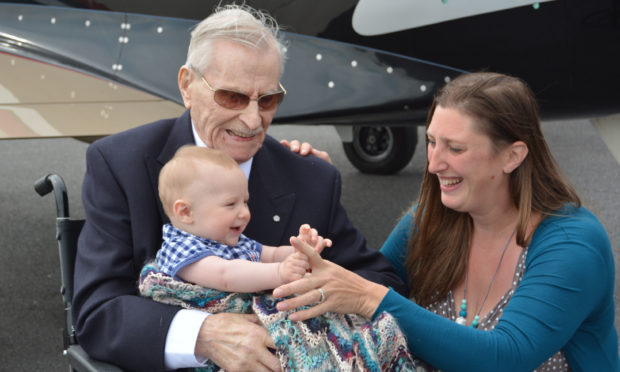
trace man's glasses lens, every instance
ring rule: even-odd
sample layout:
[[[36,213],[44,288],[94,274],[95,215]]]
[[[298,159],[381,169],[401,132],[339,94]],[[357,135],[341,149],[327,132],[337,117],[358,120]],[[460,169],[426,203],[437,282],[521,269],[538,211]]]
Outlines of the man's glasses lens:
[[[259,107],[260,107],[265,110],[269,110],[272,109],[277,106],[282,102],[285,93],[279,92],[278,93],[270,94],[259,97],[258,102]]]
[[[243,94],[231,91],[225,90],[220,89],[215,91],[215,101],[222,106],[229,109],[241,109],[245,107],[249,104],[249,97]]]
[[[238,110],[245,108],[249,103],[250,97],[242,93],[221,89],[217,89],[214,93],[214,98],[217,104],[229,109]],[[258,98],[258,104],[261,109],[266,110],[271,110],[281,103],[283,99],[284,93],[280,92],[272,94],[264,95]]]

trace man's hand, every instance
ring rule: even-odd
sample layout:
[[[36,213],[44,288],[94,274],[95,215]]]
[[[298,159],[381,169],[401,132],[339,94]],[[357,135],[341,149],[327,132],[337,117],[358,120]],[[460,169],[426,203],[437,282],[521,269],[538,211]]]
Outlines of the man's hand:
[[[297,140],[293,140],[289,142],[289,141],[284,139],[279,142],[289,148],[293,152],[300,154],[302,156],[306,156],[311,154],[331,164],[332,164],[329,154],[325,151],[318,150],[314,148],[310,143],[306,142],[301,143]]]
[[[235,371],[281,371],[279,358],[270,352],[268,348],[275,349],[274,341],[269,336],[268,331],[260,324],[256,315],[250,314],[219,313],[208,316],[203,323],[199,333],[195,351],[195,355],[207,358],[224,370]]]

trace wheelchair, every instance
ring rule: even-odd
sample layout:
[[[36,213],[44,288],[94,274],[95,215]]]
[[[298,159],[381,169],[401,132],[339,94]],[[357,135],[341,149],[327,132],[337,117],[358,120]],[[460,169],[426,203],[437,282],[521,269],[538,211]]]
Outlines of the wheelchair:
[[[65,316],[63,334],[63,355],[68,358],[70,372],[123,372],[118,367],[90,358],[77,341],[73,324],[71,309],[73,290],[73,276],[78,237],[86,220],[70,219],[67,191],[64,181],[59,175],[49,174],[37,180],[34,185],[35,190],[40,196],[44,196],[53,191],[55,196],[57,213],[56,222],[56,237],[58,244],[61,279],[61,292]]]

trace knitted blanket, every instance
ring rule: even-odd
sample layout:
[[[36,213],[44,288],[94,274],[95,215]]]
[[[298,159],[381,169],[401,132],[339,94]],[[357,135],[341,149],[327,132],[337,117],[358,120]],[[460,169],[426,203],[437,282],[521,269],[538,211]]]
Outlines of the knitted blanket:
[[[289,320],[289,312],[281,312],[276,309],[276,305],[280,300],[266,293],[229,293],[207,288],[176,280],[160,272],[155,263],[146,265],[142,270],[139,282],[139,290],[141,295],[159,302],[175,305],[190,309],[198,309],[213,313],[223,312],[246,313],[255,313],[268,331],[276,346],[282,369],[288,371],[415,371],[419,361],[413,359],[408,351],[406,341],[394,318],[386,312],[371,322],[361,316],[330,313],[304,321],[296,322]],[[198,371],[221,371],[213,362]]]

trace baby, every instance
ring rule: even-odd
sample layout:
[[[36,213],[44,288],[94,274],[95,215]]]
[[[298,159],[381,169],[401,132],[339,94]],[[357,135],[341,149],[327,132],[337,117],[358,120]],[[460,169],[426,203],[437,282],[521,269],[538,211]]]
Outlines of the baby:
[[[272,289],[282,284],[301,278],[309,267],[306,256],[298,252],[291,246],[274,247],[260,244],[242,234],[250,219],[250,214],[247,204],[249,198],[248,183],[244,173],[233,159],[221,151],[195,146],[183,146],[161,170],[159,178],[159,193],[163,207],[171,222],[163,227],[163,244],[157,254],[156,261],[160,270],[171,277],[222,291],[246,293]],[[331,245],[331,240],[323,238],[307,225],[301,225],[298,236],[313,245],[318,252]]]
[[[220,312],[255,313],[275,343],[283,370],[384,370],[403,371],[412,370],[413,362],[407,350],[405,338],[390,314],[384,314],[371,322],[359,316],[330,313],[302,322],[295,322],[288,319],[289,312],[279,312],[275,306],[280,300],[263,291],[300,278],[310,270],[307,257],[290,246],[273,247],[260,244],[242,234],[250,219],[247,203],[249,196],[247,179],[235,161],[223,152],[195,146],[183,146],[163,168],[159,177],[159,194],[164,210],[172,222],[163,226],[163,243],[156,257],[156,263],[146,264],[140,275],[140,294],[156,301],[215,313]],[[316,231],[306,224],[300,227],[298,237],[311,245],[319,252],[332,245],[331,240],[320,237]],[[215,371],[219,368],[209,360],[203,371]]]

